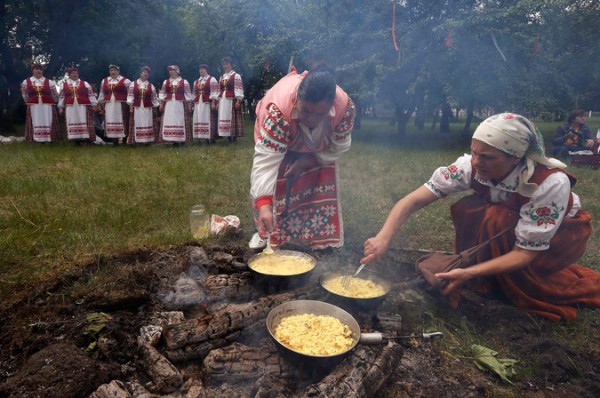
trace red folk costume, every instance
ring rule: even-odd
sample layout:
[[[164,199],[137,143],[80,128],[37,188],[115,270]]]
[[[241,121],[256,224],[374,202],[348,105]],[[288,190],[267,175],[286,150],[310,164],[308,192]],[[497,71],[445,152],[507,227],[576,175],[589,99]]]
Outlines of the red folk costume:
[[[127,136],[129,132],[129,109],[126,103],[128,91],[131,81],[119,75],[116,79],[109,76],[103,79],[101,83],[100,93],[98,99],[99,104],[104,104],[105,124],[105,134],[107,138],[123,138]]]
[[[95,141],[96,137],[94,127],[93,107],[97,106],[97,99],[90,86],[87,82],[79,79],[75,81],[68,78],[64,83],[59,98],[58,108],[66,108],[65,115],[68,139],[71,140],[84,140]]]
[[[193,138],[200,139],[206,139],[213,140],[217,138],[218,110],[213,110],[211,106],[212,102],[218,100],[220,91],[219,84],[214,77],[207,75],[196,80],[193,87],[194,104],[193,125]]]
[[[222,75],[219,81],[220,88],[218,118],[218,135],[224,137],[239,137],[243,136],[243,116],[241,106],[239,109],[234,105],[236,101],[241,102],[244,97],[243,83],[240,75],[233,70]]]
[[[161,129],[161,139],[164,141],[177,143],[188,142],[192,142],[192,135],[189,111],[186,102],[192,102],[193,98],[188,81],[180,77],[174,79],[170,78],[164,81],[162,88],[159,94],[159,100],[165,103],[163,119]]]
[[[155,87],[147,80],[136,79],[129,87],[127,100],[127,104],[133,107],[133,111],[131,112],[129,121],[130,133],[127,138],[127,144],[150,143],[159,141],[159,126],[156,110],[159,104]]]
[[[280,80],[257,105],[257,117],[255,127],[256,147],[251,179],[251,193],[255,210],[266,204],[273,204],[276,226],[270,241],[275,245],[291,240],[305,241],[314,248],[339,247],[343,245],[343,230],[335,161],[350,148],[355,111],[353,102],[340,87],[336,87],[336,96],[328,117],[310,134],[307,129],[298,122],[297,110],[295,109],[297,88],[307,73],[299,74],[292,72]],[[282,217],[285,208],[286,186],[286,179],[283,175],[288,165],[299,156],[313,156],[314,163],[307,171],[299,175],[293,183],[289,197],[288,217]],[[321,135],[315,142],[310,138]]]
[[[584,253],[591,230],[591,214],[582,209],[580,198],[572,191],[576,179],[563,170],[567,165],[557,160],[545,156],[543,138],[535,125],[520,115],[506,113],[492,116],[480,124],[473,135],[473,139],[484,143],[520,160],[510,173],[500,181],[484,179],[478,173],[479,163],[472,162],[475,155],[463,155],[450,166],[437,169],[425,186],[435,195],[441,198],[453,193],[474,190],[476,194],[461,199],[452,206],[451,212],[456,231],[455,249],[457,253],[486,241],[509,226],[515,226],[510,231],[490,241],[489,246],[478,254],[476,265],[501,257],[517,248],[536,253],[532,261],[526,266],[507,272],[499,272],[489,276],[466,281],[466,285],[481,293],[501,293],[516,306],[528,312],[555,320],[576,318],[577,305],[600,307],[600,274],[591,269],[574,264]],[[454,291],[450,298],[450,304],[458,305],[460,291]]]
[[[516,306],[530,313],[556,320],[561,318],[576,319],[576,304],[582,304],[600,307],[600,274],[588,268],[574,264],[584,253],[591,230],[591,213],[579,209],[574,217],[565,217],[555,235],[551,238],[548,249],[540,252],[531,264],[523,269],[482,279],[475,289],[484,292],[498,289]],[[505,201],[498,203],[490,203],[487,199],[489,195],[489,188],[473,180],[472,187],[478,195],[463,198],[452,206],[451,212],[456,231],[455,249],[457,253],[483,242],[510,225],[515,225],[518,219],[521,209],[530,199],[515,192]],[[491,241],[488,249],[478,255],[477,264],[512,251],[516,241],[515,232],[511,231]],[[564,172],[558,169],[550,169],[538,164],[530,181],[540,185],[551,174]],[[537,208],[534,215],[539,218],[539,222],[553,222],[550,207]],[[569,213],[574,205],[572,193],[565,212]],[[575,178],[569,175],[572,185],[576,182]],[[472,227],[479,224],[479,228]]]
[[[27,106],[26,117],[26,121],[25,140],[32,142],[53,142],[62,140],[62,136],[59,125],[56,105],[58,98],[58,93],[55,83],[49,79],[42,76],[39,80],[33,76],[22,81],[21,88],[23,98]]]

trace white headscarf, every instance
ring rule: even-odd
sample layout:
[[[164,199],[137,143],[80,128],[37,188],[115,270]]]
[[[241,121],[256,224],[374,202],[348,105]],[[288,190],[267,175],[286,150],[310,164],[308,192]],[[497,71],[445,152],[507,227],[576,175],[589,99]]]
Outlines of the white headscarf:
[[[520,173],[517,192],[526,197],[531,197],[537,189],[538,185],[529,181],[535,169],[536,162],[551,168],[567,168],[565,164],[556,159],[545,157],[543,138],[540,132],[532,122],[520,115],[509,113],[503,113],[489,117],[480,124],[475,131],[472,138],[481,141],[514,157],[526,159],[526,165]]]

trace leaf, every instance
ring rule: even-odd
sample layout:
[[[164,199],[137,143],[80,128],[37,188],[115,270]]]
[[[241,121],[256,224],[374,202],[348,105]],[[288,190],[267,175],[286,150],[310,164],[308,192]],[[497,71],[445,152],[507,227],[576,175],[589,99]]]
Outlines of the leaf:
[[[88,324],[84,332],[84,334],[94,338],[103,330],[106,325],[112,318],[110,315],[102,312],[94,312],[86,314],[86,320]]]
[[[484,346],[473,344],[471,347],[472,355],[476,366],[483,371],[490,371],[496,373],[503,381],[513,384],[509,379],[509,377],[515,375],[516,373],[513,367],[514,364],[518,363],[518,360],[505,358],[497,358],[498,353]]]

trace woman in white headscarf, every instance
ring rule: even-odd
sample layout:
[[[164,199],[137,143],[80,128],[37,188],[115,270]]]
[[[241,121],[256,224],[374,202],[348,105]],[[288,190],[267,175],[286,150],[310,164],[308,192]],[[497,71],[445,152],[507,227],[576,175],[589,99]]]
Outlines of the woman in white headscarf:
[[[412,213],[449,194],[473,189],[475,194],[461,199],[452,206],[451,213],[456,231],[455,249],[458,253],[489,239],[504,229],[514,225],[514,229],[491,241],[488,249],[478,253],[475,265],[435,274],[435,277],[448,282],[440,292],[448,297],[451,305],[457,306],[461,288],[466,285],[482,293],[501,293],[516,306],[525,310],[554,320],[576,318],[576,304],[600,307],[600,274],[590,269],[572,264],[582,256],[591,231],[591,215],[581,208],[579,197],[571,191],[576,179],[562,169],[567,166],[559,161],[545,156],[542,136],[533,123],[520,115],[505,113],[490,117],[480,124],[472,137],[471,154],[461,156],[450,166],[437,168],[428,182],[396,203],[379,233],[365,242],[363,263],[379,259],[387,250],[394,234]]]

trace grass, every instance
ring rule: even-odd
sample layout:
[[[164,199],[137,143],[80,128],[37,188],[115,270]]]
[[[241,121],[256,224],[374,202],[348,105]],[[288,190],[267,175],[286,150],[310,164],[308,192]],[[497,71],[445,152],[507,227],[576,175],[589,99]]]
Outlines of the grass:
[[[254,232],[249,195],[249,177],[253,153],[251,126],[248,122],[245,137],[233,146],[223,140],[211,147],[203,145],[134,147],[126,146],[75,146],[70,143],[47,145],[22,143],[0,146],[0,157],[3,161],[0,171],[0,300],[12,301],[27,293],[27,287],[58,278],[81,264],[115,252],[131,251],[143,247],[163,247],[180,244],[190,240],[188,213],[193,204],[204,203],[210,213],[222,215],[234,214],[240,217],[246,240]],[[362,129],[354,132],[352,149],[339,162],[346,244],[346,249],[360,253],[363,241],[377,232],[394,203],[403,196],[426,181],[437,166],[448,164],[469,149],[469,142],[461,137],[462,123],[453,125],[451,134],[440,134],[432,130],[417,131],[411,124],[406,137],[399,140],[392,125],[386,120],[364,120]],[[414,215],[396,236],[392,248],[408,247],[452,251],[453,231],[449,213],[450,200],[439,201]],[[594,214],[600,214],[600,170],[569,168],[579,178],[576,190],[586,208]],[[593,233],[581,264],[600,270],[600,239]],[[557,123],[539,123],[548,143]],[[597,325],[597,314],[593,312],[574,325]],[[592,119],[587,122],[594,128],[600,121]]]

